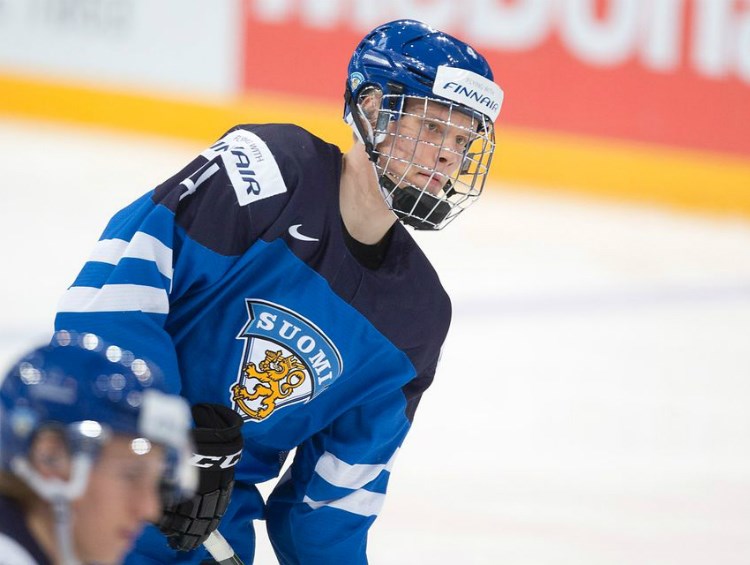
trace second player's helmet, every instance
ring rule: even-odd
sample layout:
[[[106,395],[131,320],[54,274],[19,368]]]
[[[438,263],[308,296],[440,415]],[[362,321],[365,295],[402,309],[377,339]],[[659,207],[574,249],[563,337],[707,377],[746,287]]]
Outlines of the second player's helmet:
[[[363,143],[376,169],[383,194],[389,206],[403,222],[418,229],[441,229],[478,198],[483,190],[495,147],[494,126],[502,104],[503,92],[493,81],[493,74],[486,60],[466,43],[417,21],[398,20],[376,27],[357,46],[349,63],[345,97],[344,119]]]
[[[167,462],[163,486],[172,490],[176,496],[189,495],[196,485],[195,469],[189,463],[192,450],[190,409],[184,398],[164,392],[160,373],[154,365],[117,346],[106,343],[94,334],[57,331],[49,344],[33,350],[18,361],[3,379],[0,388],[0,470],[14,474],[46,500],[72,500],[80,496],[87,483],[90,470],[102,445],[114,434],[132,436],[131,450],[140,455],[149,451],[151,443],[162,446]],[[29,460],[29,448],[37,433],[44,429],[54,429],[62,434],[69,448],[72,461],[72,472],[69,481],[48,481],[35,472]]]

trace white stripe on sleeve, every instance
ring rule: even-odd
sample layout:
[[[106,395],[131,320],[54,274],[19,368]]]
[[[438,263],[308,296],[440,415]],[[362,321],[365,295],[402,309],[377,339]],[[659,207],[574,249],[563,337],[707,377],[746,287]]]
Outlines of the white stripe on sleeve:
[[[97,242],[89,258],[89,261],[93,261],[106,263],[116,265],[123,254],[128,244],[127,241],[120,239],[105,239]]]
[[[349,464],[338,458],[330,452],[326,452],[319,458],[314,471],[325,480],[334,486],[352,489],[359,489],[379,476],[381,472],[385,470],[390,471],[392,467],[399,450],[398,448],[386,464]]]
[[[326,506],[342,510],[362,516],[377,516],[382,508],[385,498],[385,494],[371,492],[366,490],[358,490],[342,498],[329,501],[316,501],[306,496],[304,497],[303,502],[307,504],[314,510]]]
[[[154,262],[161,274],[171,280],[173,272],[172,263],[172,250],[156,238],[143,232],[136,232],[130,242],[120,239],[107,239],[98,241],[89,259],[91,261],[95,261],[117,265],[122,257],[141,259]]]
[[[58,305],[58,312],[101,312],[124,311],[141,311],[147,313],[167,314],[169,310],[168,294],[164,289],[140,285],[126,284],[113,284],[105,285],[100,289],[92,287],[71,287],[63,295]]]

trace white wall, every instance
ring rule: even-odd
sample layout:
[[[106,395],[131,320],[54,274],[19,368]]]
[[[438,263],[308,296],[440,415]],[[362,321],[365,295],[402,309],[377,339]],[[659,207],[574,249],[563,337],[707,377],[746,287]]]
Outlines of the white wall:
[[[239,1],[230,0],[0,0],[0,72],[12,72],[51,77],[62,80],[88,81],[131,90],[164,92],[171,95],[196,96],[223,96],[236,93],[239,88],[239,70],[238,59],[240,34]]]

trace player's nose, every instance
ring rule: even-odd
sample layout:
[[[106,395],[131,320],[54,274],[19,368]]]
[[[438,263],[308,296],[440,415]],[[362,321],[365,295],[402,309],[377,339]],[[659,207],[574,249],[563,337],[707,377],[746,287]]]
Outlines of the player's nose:
[[[450,141],[447,138],[439,148],[437,161],[441,164],[444,171],[452,169],[459,161],[461,155],[458,149],[458,144]]]
[[[132,500],[135,507],[134,512],[138,519],[143,522],[156,522],[160,519],[162,512],[162,508],[161,497],[159,491],[158,486],[142,489],[138,496],[133,496]]]

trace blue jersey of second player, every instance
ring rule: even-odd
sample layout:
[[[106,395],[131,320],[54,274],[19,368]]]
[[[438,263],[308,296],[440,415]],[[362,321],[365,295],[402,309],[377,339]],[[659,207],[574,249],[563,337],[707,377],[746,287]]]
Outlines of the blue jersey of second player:
[[[450,321],[450,302],[429,262],[401,223],[394,226],[383,262],[376,270],[363,266],[349,250],[339,208],[340,150],[292,125],[243,125],[232,129],[176,175],[114,216],[76,280],[61,299],[55,328],[92,331],[158,362],[171,379],[169,386],[192,402],[215,402],[232,406],[244,419],[245,450],[237,469],[237,487],[221,529],[240,555],[249,561],[254,543],[248,520],[265,516],[274,546],[283,563],[365,563],[366,533],[382,506],[391,466],[409,428],[419,398],[432,380]],[[164,540],[152,531],[143,537],[129,563],[199,562],[203,555],[164,556]],[[296,447],[295,460],[264,508],[253,485],[278,475],[286,453]]]

